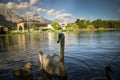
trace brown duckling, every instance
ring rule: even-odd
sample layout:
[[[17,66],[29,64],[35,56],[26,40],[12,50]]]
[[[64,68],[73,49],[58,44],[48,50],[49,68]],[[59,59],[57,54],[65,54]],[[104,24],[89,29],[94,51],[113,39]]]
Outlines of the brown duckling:
[[[17,69],[13,71],[13,75],[19,77],[25,77],[32,76],[32,64],[30,63],[26,63],[24,67],[24,68]]]

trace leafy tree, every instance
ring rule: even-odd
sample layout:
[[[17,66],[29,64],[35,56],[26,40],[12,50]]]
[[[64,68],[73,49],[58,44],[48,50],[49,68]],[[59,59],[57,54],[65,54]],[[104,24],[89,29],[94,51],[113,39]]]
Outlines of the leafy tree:
[[[114,24],[114,28],[120,28],[120,21],[115,21]]]
[[[32,28],[34,30],[38,30],[38,27],[35,25],[33,25]]]
[[[91,22],[88,20],[83,20],[77,19],[75,22],[81,30],[83,28],[88,28],[88,26],[93,25],[95,29],[99,29],[110,28],[118,28],[116,29],[120,28],[120,20],[105,20],[97,19]]]
[[[92,31],[94,31],[95,30],[94,25],[88,25],[87,28],[87,30]]]
[[[77,25],[80,21],[80,19],[77,19],[75,22]]]
[[[103,27],[104,26],[101,19],[98,19],[92,22],[92,24],[93,24],[95,28]]]
[[[104,20],[102,22],[102,25],[103,23],[102,27],[98,27],[101,28],[109,28],[109,24],[108,21]]]
[[[71,26],[74,31],[79,30],[78,25],[75,23],[74,22]]]
[[[66,29],[68,31],[73,31],[72,24],[67,24]]]
[[[90,24],[90,21],[86,20],[88,21],[84,20],[77,19],[75,23],[77,24],[80,29],[88,27],[86,26]]]
[[[71,25],[71,24],[67,24],[67,28],[72,26]]]
[[[54,21],[51,23],[51,24],[55,30],[59,30],[60,28],[60,26],[58,22]]]

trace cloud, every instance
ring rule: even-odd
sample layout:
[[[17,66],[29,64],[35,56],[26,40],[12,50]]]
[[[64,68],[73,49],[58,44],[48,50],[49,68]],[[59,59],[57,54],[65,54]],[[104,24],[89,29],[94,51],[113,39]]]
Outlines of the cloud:
[[[59,12],[61,11],[57,11],[53,9],[48,10],[46,11],[48,15],[52,15],[55,16],[61,13]]]
[[[32,12],[26,12],[26,13],[21,16],[23,17],[27,16],[25,17],[30,17],[35,14]]]
[[[30,4],[33,5],[37,3],[39,1],[37,0],[30,0]]]
[[[59,12],[61,11],[58,11],[54,9],[46,9],[34,7],[35,8],[31,8],[37,11],[36,12],[40,13],[39,12],[47,13],[46,14],[51,16],[55,16],[61,13]]]
[[[23,0],[19,0],[18,3],[12,2],[11,1],[7,3],[0,3],[0,10],[7,10],[17,13],[23,12],[22,13],[27,11],[28,8],[31,12],[28,12],[23,15],[25,16],[26,15],[32,17],[32,15],[37,14],[44,13],[51,17],[52,16],[54,20],[55,20],[62,23],[62,22],[66,22],[67,23],[72,22],[75,18],[72,14],[66,13],[62,13],[65,11],[63,10],[59,11],[54,9],[44,9],[36,6],[33,4],[37,4],[38,2],[38,0],[29,0],[29,2],[23,2]],[[37,16],[37,18],[41,18],[39,17]]]
[[[68,13],[63,13],[60,11],[58,11],[54,9],[49,9],[51,10],[46,9],[38,8],[34,8],[34,11],[36,9],[37,12],[41,12],[45,13],[50,16],[53,16],[55,21],[62,23],[70,23],[74,21],[75,19],[75,18],[72,14]]]
[[[47,12],[47,9],[39,8],[38,8],[35,10],[39,13],[40,12]]]
[[[46,9],[34,7],[33,9],[37,11],[35,12],[41,13],[41,12],[45,13],[50,16],[53,16],[55,21],[62,23],[68,23],[73,22],[75,18],[72,14],[68,13],[63,13],[60,11],[58,11],[54,9]]]
[[[29,3],[25,2],[22,2],[18,5],[16,5],[16,10],[19,11],[23,11],[29,7]]]
[[[22,2],[22,0],[18,0],[18,2]]]
[[[14,8],[15,5],[16,8],[16,4],[12,2],[8,2],[5,6],[6,8],[10,9]]]
[[[27,12],[23,15],[21,16],[24,17],[25,20],[29,20],[40,21],[42,22],[43,21],[43,17],[38,14],[37,14],[33,12]]]
[[[29,7],[29,3],[27,2],[21,2],[18,4],[17,4],[14,2],[9,2],[5,4],[1,3],[0,4],[0,9],[3,10],[8,10],[14,12],[19,12],[23,11]]]
[[[118,9],[119,14],[120,13],[120,9]]]
[[[4,4],[2,3],[0,3],[0,10],[3,10]]]
[[[74,21],[75,19],[75,18],[72,14],[68,13],[64,13],[62,14],[63,13],[56,15],[55,20],[62,23],[70,23]]]
[[[31,0],[28,2],[22,2],[22,0],[19,0],[18,3],[12,2],[11,1],[7,3],[0,3],[0,9],[3,10],[8,10],[14,12],[22,12],[27,9],[33,7],[33,5],[37,3],[39,1],[37,0]]]

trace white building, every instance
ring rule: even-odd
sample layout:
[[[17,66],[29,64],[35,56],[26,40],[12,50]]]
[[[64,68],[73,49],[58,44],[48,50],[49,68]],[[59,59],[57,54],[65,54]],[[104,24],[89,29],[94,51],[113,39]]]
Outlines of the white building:
[[[48,24],[48,29],[50,29],[54,30],[53,26],[50,24]]]

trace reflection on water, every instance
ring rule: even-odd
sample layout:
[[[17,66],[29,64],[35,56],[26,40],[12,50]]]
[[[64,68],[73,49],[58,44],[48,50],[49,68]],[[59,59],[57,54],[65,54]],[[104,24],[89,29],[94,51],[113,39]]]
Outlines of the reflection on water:
[[[68,72],[67,79],[68,80],[88,80],[93,77],[100,76],[105,76],[104,71],[104,67],[107,65],[111,66],[112,69],[120,76],[120,51],[120,32],[113,32],[93,33],[76,33],[68,32],[70,33],[65,33],[65,58],[65,62],[67,69],[67,74]],[[10,35],[0,36],[0,79],[5,80],[23,80],[13,76],[12,73],[13,69],[23,67],[25,63],[29,62],[33,64],[33,80],[36,80],[41,78],[51,78],[51,80],[54,78],[54,80],[58,80],[57,78],[49,75],[47,75],[40,70],[40,64],[38,56],[38,51],[41,50],[47,54],[51,52],[54,53],[59,54],[59,45],[56,43],[57,39],[57,34],[55,33],[42,33],[38,34],[26,34],[14,35]]]
[[[18,42],[19,48],[21,48],[25,49],[25,36],[26,35],[22,34],[18,36]]]

